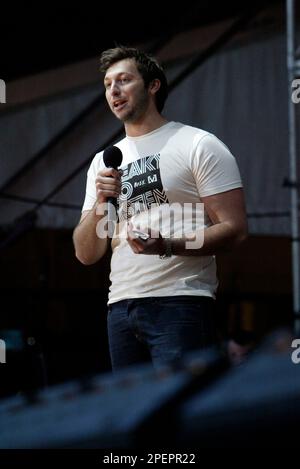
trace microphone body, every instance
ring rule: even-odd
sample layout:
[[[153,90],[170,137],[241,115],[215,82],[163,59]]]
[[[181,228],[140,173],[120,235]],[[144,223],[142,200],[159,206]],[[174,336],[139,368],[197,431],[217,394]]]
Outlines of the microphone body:
[[[103,160],[106,167],[111,168],[118,169],[122,162],[123,157],[121,151],[118,147],[114,146],[110,146],[104,150],[103,155]],[[117,199],[114,197],[107,197],[108,227],[108,236],[112,239],[113,235],[117,218],[116,208],[117,206]]]

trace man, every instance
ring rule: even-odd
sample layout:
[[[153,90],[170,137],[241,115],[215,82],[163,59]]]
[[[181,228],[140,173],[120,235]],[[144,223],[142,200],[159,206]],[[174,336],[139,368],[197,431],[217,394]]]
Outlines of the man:
[[[211,345],[215,342],[214,315],[215,294],[217,286],[215,254],[236,246],[246,238],[247,226],[241,180],[235,160],[225,145],[213,135],[202,130],[175,122],[168,122],[161,114],[167,95],[167,83],[163,70],[155,59],[133,48],[118,47],[103,52],[101,58],[101,71],[105,74],[104,83],[108,105],[115,116],[124,123],[126,137],[115,145],[122,151],[123,161],[120,170],[104,167],[103,152],[96,155],[88,171],[86,195],[79,224],[74,231],[74,243],[77,258],[85,265],[96,263],[107,250],[109,239],[98,227],[106,220],[104,208],[108,198],[119,198],[118,224],[112,240],[111,283],[108,305],[108,332],[111,361],[114,370],[150,359],[156,367],[168,361],[180,359],[186,351]],[[190,208],[196,206],[205,207],[199,223],[194,223],[197,210],[183,223],[179,208]],[[177,206],[171,223],[172,216],[164,216],[165,208]],[[148,239],[141,239],[135,232],[136,227],[149,235]]]

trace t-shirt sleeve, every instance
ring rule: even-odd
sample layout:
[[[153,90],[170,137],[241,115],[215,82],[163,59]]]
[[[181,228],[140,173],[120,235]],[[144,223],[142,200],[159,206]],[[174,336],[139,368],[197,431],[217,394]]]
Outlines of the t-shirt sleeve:
[[[197,186],[200,197],[209,196],[237,188],[242,187],[242,182],[238,166],[236,160],[225,144],[212,134],[208,134],[197,140],[195,140],[191,156],[191,167]]]
[[[102,151],[100,154],[96,154],[92,161],[87,173],[86,191],[85,196],[84,202],[82,208],[82,212],[86,210],[91,210],[95,203],[97,198],[96,195],[96,191],[95,180],[98,173],[104,166],[102,155]]]

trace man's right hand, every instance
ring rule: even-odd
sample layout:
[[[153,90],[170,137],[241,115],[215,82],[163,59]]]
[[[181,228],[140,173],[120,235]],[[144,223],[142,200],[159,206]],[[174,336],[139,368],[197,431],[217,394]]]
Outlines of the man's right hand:
[[[97,199],[98,203],[105,203],[108,197],[113,197],[117,198],[121,191],[121,176],[122,172],[120,169],[119,171],[113,168],[105,168],[98,172],[95,180],[96,188]]]

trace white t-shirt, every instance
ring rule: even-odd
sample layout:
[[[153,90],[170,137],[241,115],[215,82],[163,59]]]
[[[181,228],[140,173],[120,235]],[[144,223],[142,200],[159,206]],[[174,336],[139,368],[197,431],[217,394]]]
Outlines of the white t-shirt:
[[[172,224],[163,214],[166,207],[181,206],[189,206],[201,203],[201,197],[217,194],[242,186],[240,175],[235,159],[226,146],[215,136],[203,130],[175,122],[169,122],[158,129],[139,137],[126,137],[116,144],[123,153],[122,170],[122,189],[119,201],[119,236],[112,238],[111,283],[108,304],[125,299],[158,296],[190,295],[215,297],[217,284],[215,256],[174,256],[161,260],[158,255],[149,255],[135,254],[130,247],[124,235],[128,210],[121,209],[127,202],[127,207],[138,203],[141,211],[132,218],[134,224],[139,223],[142,229],[151,223],[151,228],[159,229],[163,236],[178,236],[184,219],[184,231],[191,231],[192,219],[188,217],[184,218],[175,213]],[[99,152],[94,158],[88,171],[86,193],[82,211],[92,209],[96,199],[95,179],[99,171],[104,168],[103,152]],[[204,210],[204,215],[196,225],[197,229],[207,227],[212,224]]]

